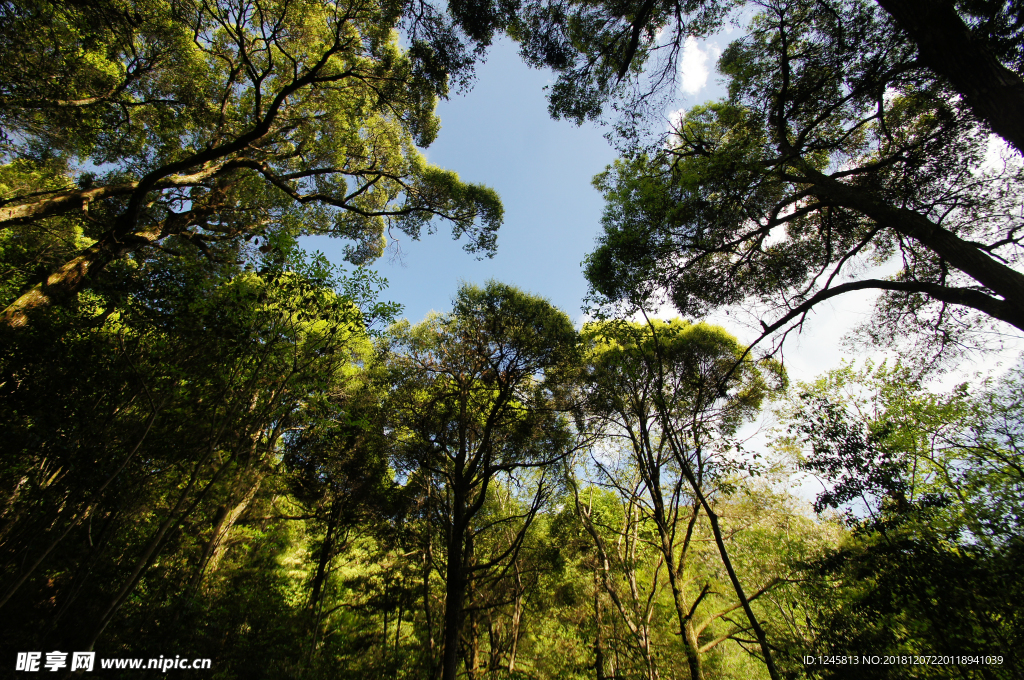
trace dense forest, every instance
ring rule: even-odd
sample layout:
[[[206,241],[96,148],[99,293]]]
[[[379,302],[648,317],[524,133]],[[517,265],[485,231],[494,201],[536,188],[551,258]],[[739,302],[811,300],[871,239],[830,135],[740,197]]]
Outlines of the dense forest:
[[[101,665],[108,658],[209,658],[209,667],[161,669],[184,678],[421,678],[425,679],[1024,678],[1024,362],[971,379],[971,361],[1024,329],[1024,5],[1002,0],[452,0],[446,7],[423,0],[0,0],[0,667],[5,678],[36,672],[135,678],[162,672]],[[437,103],[472,85],[476,66],[499,35],[515,41],[526,64],[551,70],[550,113],[567,125],[603,120],[620,158],[593,180],[606,202],[601,234],[582,266],[590,287],[582,326],[543,297],[496,280],[461,285],[445,311],[410,322],[371,267],[398,234],[415,240],[445,227],[480,259],[494,254],[504,209],[496,191],[429,163],[423,152],[438,134]],[[779,350],[818,306],[838,296],[877,296],[873,316],[850,336],[850,360],[811,380],[791,378]],[[686,39],[715,35],[728,25],[740,28],[717,64],[728,93],[664,124]],[[345,263],[305,249],[307,236],[328,235],[344,242]],[[708,319],[714,315],[756,328],[752,343]],[[95,668],[73,665],[70,652],[95,652]],[[885,353],[885,361],[856,360],[859,350]]]

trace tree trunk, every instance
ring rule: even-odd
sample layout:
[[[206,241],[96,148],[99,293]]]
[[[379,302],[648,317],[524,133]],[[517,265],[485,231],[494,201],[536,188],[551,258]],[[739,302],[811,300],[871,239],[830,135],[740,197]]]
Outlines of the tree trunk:
[[[653,612],[653,607],[648,610],[646,619],[636,608],[640,604],[636,586],[635,572],[628,567],[632,562],[622,554],[622,533],[618,533],[617,542],[617,552],[624,569],[628,572],[625,576],[629,582],[634,610],[631,614],[618,593],[610,577],[610,559],[604,542],[593,524],[591,514],[593,508],[585,508],[580,501],[575,484],[571,483],[577,514],[593,541],[597,552],[598,570],[604,591],[608,594],[620,616],[612,618],[614,630],[613,640],[620,640],[616,624],[620,618],[626,625],[646,666],[646,672],[651,680],[657,675],[650,649],[650,616]],[[617,643],[615,649],[615,668],[612,673],[612,677],[616,677],[621,667]],[[632,508],[627,513],[623,533],[632,531],[630,519]]]
[[[688,459],[684,454],[685,449],[679,440],[679,435],[671,426],[671,420],[665,419],[666,430],[669,434],[671,446],[683,472],[696,498],[708,517],[719,553],[739,601],[756,636],[770,677],[774,680],[780,680],[780,675],[776,666],[765,634],[750,606],[750,601],[746,596],[731,562],[718,522],[718,517],[713,511]],[[700,451],[698,447],[697,454],[699,461]]]
[[[780,676],[776,667],[767,642],[766,636],[750,606],[750,600],[747,598],[729,557],[718,522],[718,517],[711,509],[705,498],[700,493],[700,498],[710,522],[715,540],[721,557],[737,596],[759,643],[767,667],[772,680],[779,680]]]
[[[457,672],[460,632],[463,615],[463,600],[465,589],[465,573],[461,561],[462,555],[461,544],[455,552],[449,551],[446,575],[446,583],[447,587],[444,625],[443,650],[441,674],[442,680],[455,680]]]
[[[29,316],[39,310],[65,302],[81,291],[93,270],[101,270],[108,264],[133,248],[124,243],[118,243],[109,231],[96,243],[89,247],[57,269],[44,280],[23,293],[5,309],[0,317],[0,324],[15,328],[20,328],[28,325]],[[132,247],[139,248],[139,240],[146,237],[137,237],[132,239]]]
[[[688,666],[690,673],[691,680],[704,680],[703,671],[700,659],[699,642],[698,637],[695,631],[692,618],[687,618],[684,623],[682,633]]]
[[[909,35],[917,45],[921,59],[933,72],[949,81],[976,114],[994,131],[1024,156],[1024,79],[1002,64],[986,42],[973,37],[971,31],[958,14],[953,3],[946,0],[878,0],[878,2]]]
[[[321,596],[327,572],[327,568],[333,556],[333,545],[334,535],[339,521],[341,509],[341,502],[335,499],[332,503],[328,516],[326,534],[318,555],[317,570],[311,585],[311,594],[307,609],[315,619],[318,604]]]
[[[699,601],[695,602],[691,610],[687,611],[683,601],[683,594],[678,584],[678,575],[676,571],[671,546],[666,557],[666,564],[675,607],[691,680],[703,680],[704,677],[700,660],[699,646],[692,622],[692,616]],[[663,542],[667,539],[662,537]]]
[[[140,230],[131,210],[119,216],[115,226],[101,235],[98,240],[23,293],[0,314],[0,325],[16,328],[27,326],[30,314],[56,304],[63,304],[83,290],[89,278],[115,260],[135,251],[151,246],[166,236],[180,233],[214,211],[212,206],[204,205],[183,213],[174,214],[163,222]],[[12,221],[43,216],[47,209],[35,204],[38,212],[31,213],[32,206],[19,206],[7,210],[22,212],[5,214],[0,210],[0,223],[5,219]],[[71,198],[71,204],[81,205],[84,211],[90,199],[103,196],[103,188],[76,193]],[[214,174],[210,169],[189,177],[178,178],[183,181],[201,179]],[[125,193],[125,186],[109,187],[109,194]],[[59,203],[67,197],[49,200]],[[158,188],[161,183],[152,183],[151,188]],[[137,194],[137,183],[131,186]],[[132,202],[140,198],[133,194]]]
[[[446,577],[446,600],[444,626],[444,641],[441,672],[441,680],[455,680],[457,673],[460,637],[463,615],[464,597],[467,583],[466,574],[464,536],[467,529],[464,525],[461,493],[455,492],[453,504],[453,521],[448,542]]]
[[[683,600],[684,596],[679,585],[679,579],[684,569],[686,557],[692,535],[698,516],[699,506],[692,509],[678,562],[673,544],[674,526],[678,519],[678,499],[681,495],[679,487],[682,483],[682,479],[677,479],[677,485],[671,495],[673,500],[667,513],[660,484],[660,467],[648,471],[648,487],[653,501],[653,517],[659,536],[659,546],[666,565],[671,590],[691,680],[703,680],[703,675],[697,638],[693,628],[692,617],[704,594],[703,591],[688,611]],[[646,460],[654,460],[650,456]]]

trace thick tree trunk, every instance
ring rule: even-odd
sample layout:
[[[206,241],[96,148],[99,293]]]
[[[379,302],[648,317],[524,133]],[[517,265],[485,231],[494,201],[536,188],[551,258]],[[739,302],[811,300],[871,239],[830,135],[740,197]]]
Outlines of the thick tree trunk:
[[[218,564],[224,553],[223,547],[225,539],[240,517],[246,510],[261,486],[262,477],[258,477],[250,486],[241,500],[230,509],[226,504],[220,507],[214,521],[214,528],[201,556],[196,572],[190,582],[187,592],[191,592],[199,587],[205,574],[216,571]]]
[[[21,295],[5,309],[0,317],[0,325],[18,328],[28,325],[30,316],[37,311],[59,304],[65,304],[82,290],[90,276],[131,251],[154,242],[162,235],[157,232],[137,233],[119,240],[111,230],[98,241],[58,268],[44,280],[36,284]]]
[[[687,618],[683,624],[682,635],[691,680],[703,680],[704,676],[700,657],[699,640],[693,624],[692,618]]]
[[[958,14],[953,3],[946,0],[876,0],[908,34],[917,45],[921,59],[932,71],[948,80],[976,114],[994,131],[1024,156],[1024,80],[1000,62],[987,43],[972,36],[971,31]]]
[[[12,224],[28,223],[46,217],[73,212],[86,212],[90,202],[114,196],[128,194],[134,191],[137,185],[136,183],[121,184],[68,192],[10,207],[0,208],[0,225],[5,226]]]
[[[97,241],[27,290],[5,309],[0,317],[0,325],[17,328],[26,326],[32,313],[57,304],[65,304],[83,290],[89,279],[113,261],[135,251],[151,246],[164,237],[181,233],[190,226],[216,210],[212,204],[194,207],[188,212],[174,214],[163,222],[143,228],[137,224],[136,214],[130,211],[119,216],[115,225],[100,236]],[[5,215],[0,210],[0,224],[5,220],[15,222],[48,215],[46,205],[56,205],[55,212],[67,211],[71,205],[81,205],[84,210],[91,198],[120,193],[130,193],[124,185],[75,193],[70,202],[66,201],[68,197],[49,199],[33,206],[23,206],[7,209],[10,214]],[[179,176],[172,181],[154,184],[152,188],[185,185],[206,179],[216,173],[209,170],[190,176]],[[22,211],[24,215],[9,212]],[[108,190],[107,194],[95,193]]]
[[[461,512],[456,512],[456,522],[452,529],[452,533],[448,548],[446,576],[446,587],[443,651],[441,673],[441,680],[455,680],[457,673],[460,636],[463,614],[464,595],[466,588],[466,572],[464,562],[463,529],[459,526],[461,522]]]

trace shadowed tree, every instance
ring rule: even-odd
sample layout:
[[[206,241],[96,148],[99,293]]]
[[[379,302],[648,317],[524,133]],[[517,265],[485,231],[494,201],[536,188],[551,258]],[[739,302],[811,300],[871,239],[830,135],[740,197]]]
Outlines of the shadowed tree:
[[[962,677],[1020,678],[1022,669],[1018,646],[1024,631],[1021,616],[1021,505],[1024,495],[1021,452],[1022,410],[1020,395],[1022,372],[1019,365],[1000,380],[963,384],[944,394],[929,392],[905,366],[880,364],[857,370],[847,365],[803,386],[787,415],[790,442],[800,448],[802,466],[826,486],[815,502],[816,511],[839,510],[850,532],[842,544],[808,566],[808,596],[820,598],[821,606],[813,612],[815,654],[874,649],[883,654],[900,654],[925,645],[939,654],[957,654],[960,649],[977,649],[979,655],[1000,656],[1000,662],[979,668],[959,664],[955,672]],[[895,677],[893,670],[878,668],[861,673],[867,677]],[[841,673],[818,672],[821,677],[842,677]]]
[[[390,362],[394,371],[389,427],[398,466],[410,476],[410,483],[425,487],[427,531],[438,531],[442,545],[439,568],[444,584],[443,656],[438,671],[443,680],[453,680],[457,673],[467,589],[473,581],[513,565],[531,522],[552,489],[548,468],[568,454],[574,440],[563,415],[564,372],[575,353],[576,334],[567,316],[545,300],[493,281],[483,288],[466,285],[458,291],[451,313],[432,316],[417,326],[397,328]],[[515,488],[522,509],[500,517],[480,515],[498,480],[504,488]],[[492,541],[493,550],[481,555],[485,534],[505,533],[505,527],[513,527],[512,538]]]
[[[132,298],[97,327],[90,320],[28,327],[3,354],[4,390],[0,403],[7,426],[1,475],[5,498],[0,539],[5,580],[0,606],[31,613],[11,621],[26,636],[48,630],[54,638],[86,649],[101,639],[122,639],[126,628],[155,635],[179,619],[164,607],[190,599],[224,554],[224,540],[277,468],[284,434],[300,420],[306,403],[337,390],[353,373],[353,351],[366,343],[357,291],[374,285],[356,275],[344,283],[350,295],[332,288],[341,284],[322,263],[294,263],[299,271],[247,272],[222,278],[188,260],[169,258],[135,273]]]
[[[763,336],[798,325],[815,305],[844,293],[874,289],[884,292],[873,337],[884,340],[920,330],[934,334],[938,349],[960,342],[964,330],[993,319],[1024,330],[1024,277],[1017,266],[1022,251],[1021,162],[1012,158],[995,167],[983,167],[989,141],[970,110],[945,86],[920,68],[913,51],[876,6],[853,0],[841,3],[768,3],[752,22],[750,34],[727,48],[719,64],[729,83],[729,100],[690,109],[663,149],[625,157],[595,180],[607,199],[603,234],[585,269],[599,301],[623,301],[632,306],[651,305],[664,292],[681,313],[698,317],[725,306],[742,305],[762,324]],[[892,262],[900,271],[886,279],[865,273],[868,267]]]

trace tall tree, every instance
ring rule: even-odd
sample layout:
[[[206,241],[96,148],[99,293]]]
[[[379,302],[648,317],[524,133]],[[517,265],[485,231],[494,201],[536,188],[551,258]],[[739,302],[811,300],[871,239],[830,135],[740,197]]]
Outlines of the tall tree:
[[[609,443],[627,452],[637,481],[625,485],[610,476],[608,482],[629,499],[629,505],[652,522],[658,538],[657,548],[664,563],[691,678],[704,678],[700,656],[728,637],[703,645],[698,638],[719,615],[700,623],[695,616],[712,586],[705,582],[696,594],[685,593],[692,542],[701,512],[706,516],[739,600],[729,610],[743,608],[750,625],[733,633],[754,631],[771,674],[776,675],[769,650],[749,604],[771,586],[765,583],[747,596],[732,567],[713,504],[717,488],[734,468],[726,456],[728,439],[743,422],[753,417],[773,388],[764,372],[751,362],[735,339],[720,328],[677,320],[666,322],[653,320],[646,324],[617,321],[590,324],[583,331],[589,346],[584,383],[588,413]],[[781,372],[774,377],[784,383]]]
[[[430,500],[426,507],[430,524],[440,533],[443,546],[441,566],[445,590],[442,658],[439,671],[443,680],[453,680],[457,673],[467,589],[473,581],[514,561],[531,523],[552,488],[547,468],[568,454],[572,440],[558,401],[564,372],[575,351],[576,334],[567,316],[545,300],[493,281],[483,288],[463,286],[456,295],[452,313],[430,317],[418,326],[397,329],[393,359],[395,390],[390,423],[398,464],[414,484],[423,486]],[[522,490],[524,510],[502,517],[481,519],[481,512],[499,479]],[[504,526],[516,527],[510,541],[497,541],[493,552],[480,554],[485,533],[501,531]]]
[[[771,389],[761,372],[750,360],[740,360],[743,348],[722,329],[678,320],[667,322],[652,320],[649,325],[617,321],[590,324],[583,333],[590,346],[585,376],[587,409],[608,441],[618,441],[630,455],[631,466],[638,474],[636,485],[614,484],[654,525],[672,596],[691,678],[704,678],[700,655],[712,649],[698,640],[707,625],[696,620],[697,609],[712,587],[706,583],[695,596],[684,592],[694,531],[703,508],[700,498],[713,499],[716,486],[732,468],[729,464],[708,454],[713,438],[730,437],[742,423],[754,415]],[[749,600],[765,592],[760,588]]]

